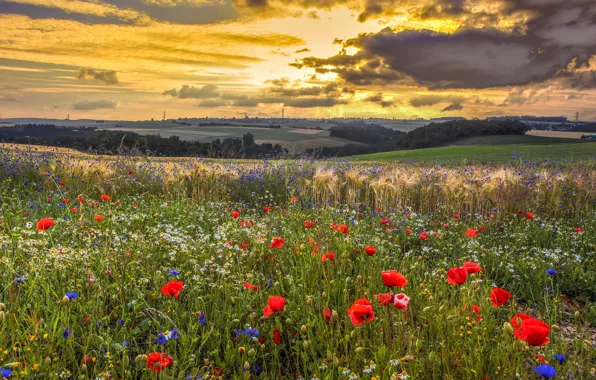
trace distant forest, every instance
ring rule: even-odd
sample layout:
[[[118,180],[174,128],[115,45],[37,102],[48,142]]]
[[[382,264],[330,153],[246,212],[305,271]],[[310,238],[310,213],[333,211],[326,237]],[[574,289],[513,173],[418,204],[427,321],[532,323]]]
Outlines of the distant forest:
[[[442,146],[463,138],[479,136],[496,135],[522,135],[531,129],[528,125],[516,120],[493,120],[489,121],[479,120],[459,120],[439,123],[431,123],[426,126],[415,129],[407,133],[395,131],[379,125],[358,122],[353,124],[337,126],[330,129],[330,136],[339,137],[363,144],[350,144],[340,147],[313,149],[307,150],[308,154],[317,154],[324,157],[331,156],[347,156],[405,149],[428,148]]]
[[[231,158],[260,158],[288,154],[279,144],[255,144],[254,135],[247,133],[241,138],[227,138],[222,141],[218,139],[211,142],[185,141],[176,136],[165,138],[155,135],[141,135],[131,132],[98,130],[93,127],[85,127],[75,128],[46,125],[29,124],[0,128],[0,142],[40,145],[69,148],[85,152],[91,152],[101,154],[129,154],[134,153],[161,156],[193,156]]]

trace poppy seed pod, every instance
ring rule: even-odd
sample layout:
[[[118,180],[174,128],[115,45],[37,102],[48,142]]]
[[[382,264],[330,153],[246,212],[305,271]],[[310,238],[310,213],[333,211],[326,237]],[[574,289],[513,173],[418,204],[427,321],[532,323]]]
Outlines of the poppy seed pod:
[[[83,363],[80,368],[81,372],[85,372],[87,371],[87,367],[86,364]]]
[[[551,329],[555,331],[560,331],[560,327],[558,325],[554,324],[552,326],[551,324]]]
[[[515,331],[514,330],[512,326],[509,322],[505,322],[503,326],[505,332],[509,333],[507,334],[511,334]]]
[[[312,305],[313,301],[312,298],[308,298],[307,300],[307,304],[309,305]]]
[[[326,297],[327,295],[325,291],[322,292],[322,297]]]

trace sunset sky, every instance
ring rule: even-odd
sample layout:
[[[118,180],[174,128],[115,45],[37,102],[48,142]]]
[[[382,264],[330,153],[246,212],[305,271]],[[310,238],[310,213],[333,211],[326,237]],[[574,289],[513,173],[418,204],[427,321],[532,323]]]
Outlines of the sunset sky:
[[[596,120],[596,0],[109,0],[0,0],[0,112],[3,117],[90,118],[130,120],[160,118],[165,109],[170,117],[256,116],[263,117],[279,116],[284,106],[286,117],[393,117],[400,118],[454,116],[478,117],[525,114],[574,116],[577,110],[583,120]]]

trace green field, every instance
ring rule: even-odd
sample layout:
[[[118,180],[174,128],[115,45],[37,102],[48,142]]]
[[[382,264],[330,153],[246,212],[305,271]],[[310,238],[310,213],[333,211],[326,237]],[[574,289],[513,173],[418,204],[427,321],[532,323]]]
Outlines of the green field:
[[[462,139],[449,144],[449,146],[461,146],[494,145],[506,145],[510,144],[517,145],[521,144],[526,145],[536,145],[545,144],[549,145],[554,144],[562,144],[583,143],[587,142],[580,139],[567,138],[549,137],[522,135],[492,135],[490,136],[479,136]]]
[[[353,159],[360,161],[409,161],[413,160],[420,161],[435,161],[442,162],[473,161],[480,162],[507,161],[511,160],[514,154],[522,159],[571,158],[575,159],[596,157],[596,143],[567,143],[565,144],[541,144],[527,145],[523,144],[497,145],[455,146],[387,152],[357,156]]]

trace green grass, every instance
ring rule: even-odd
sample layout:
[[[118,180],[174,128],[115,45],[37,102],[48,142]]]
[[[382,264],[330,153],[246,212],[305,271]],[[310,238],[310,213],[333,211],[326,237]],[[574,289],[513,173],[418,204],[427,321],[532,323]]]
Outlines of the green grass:
[[[469,146],[455,146],[421,149],[395,151],[355,156],[353,159],[357,161],[413,161],[461,162],[466,161],[482,162],[511,161],[514,154],[521,155],[521,159],[535,160],[540,159],[550,159],[571,158],[576,159],[593,158],[596,154],[596,143],[567,143],[565,144],[546,144],[526,145],[522,144]]]
[[[448,145],[451,146],[459,146],[490,145],[534,145],[536,144],[540,145],[547,144],[545,145],[562,144],[586,143],[586,140],[567,138],[544,137],[540,136],[516,135],[494,135],[492,136],[480,136],[463,139],[454,142]]]

